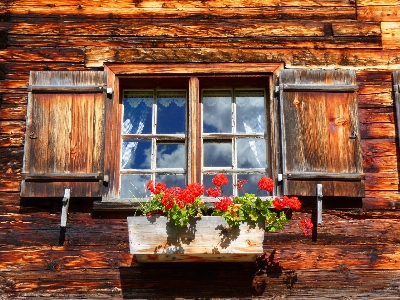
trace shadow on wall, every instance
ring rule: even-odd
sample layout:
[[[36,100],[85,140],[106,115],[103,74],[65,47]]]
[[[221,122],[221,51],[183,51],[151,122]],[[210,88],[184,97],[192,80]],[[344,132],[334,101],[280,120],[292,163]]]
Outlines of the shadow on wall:
[[[122,292],[124,299],[153,298],[220,298],[233,297],[238,298],[256,296],[262,295],[267,287],[267,277],[278,278],[282,276],[283,270],[279,263],[274,262],[274,252],[269,255],[264,254],[258,259],[256,263],[158,263],[138,264],[133,261],[131,267],[120,267],[120,279]]]

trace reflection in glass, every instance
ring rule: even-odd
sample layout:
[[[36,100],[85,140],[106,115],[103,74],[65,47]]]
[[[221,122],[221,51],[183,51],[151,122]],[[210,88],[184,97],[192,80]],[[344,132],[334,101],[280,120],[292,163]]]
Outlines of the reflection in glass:
[[[121,184],[120,197],[123,198],[142,198],[149,197],[151,193],[147,190],[146,186],[147,182],[151,179],[150,175],[121,175]]]
[[[232,148],[231,143],[212,143],[208,142],[204,144],[204,167],[232,167]]]
[[[238,158],[237,159],[238,164],[238,168],[266,168],[266,141],[263,139],[258,139],[254,138],[252,139],[246,138],[241,139],[237,139]]]
[[[153,93],[152,91],[124,91],[124,100],[123,104],[124,108],[122,130],[122,134],[147,134],[152,132],[152,115]]]
[[[225,174],[229,181],[227,185],[222,185],[221,187],[223,194],[222,192],[222,196],[229,196],[233,195],[233,186],[232,175]],[[205,190],[206,190],[211,187],[211,188],[215,188],[215,184],[213,183],[212,182],[212,178],[217,174],[204,174],[203,177],[203,183],[205,186]]]
[[[242,174],[244,175],[239,175],[237,176],[238,180],[247,180],[249,181],[245,184],[244,184],[242,188],[238,193],[239,196],[243,196],[246,192],[248,193],[255,194],[260,197],[263,197],[272,195],[272,194],[264,190],[259,190],[258,183],[261,177],[265,176],[267,175],[257,174]],[[238,182],[234,183],[237,184],[237,183]]]
[[[265,132],[265,105],[264,90],[251,90],[247,91],[241,90],[235,92],[236,100],[237,132],[244,133],[261,133]]]
[[[204,90],[202,99],[203,107],[203,133],[232,133],[232,94],[230,90]]]
[[[156,168],[185,168],[185,148],[184,144],[157,144],[157,151]]]
[[[186,91],[161,91],[157,93],[157,134],[181,134],[185,133],[186,121]]]
[[[151,140],[124,140],[122,143],[121,165],[121,169],[151,169]]]
[[[183,188],[185,188],[186,183],[185,180],[185,175],[156,175],[156,182],[162,182],[166,183],[167,187],[168,188],[177,186]]]

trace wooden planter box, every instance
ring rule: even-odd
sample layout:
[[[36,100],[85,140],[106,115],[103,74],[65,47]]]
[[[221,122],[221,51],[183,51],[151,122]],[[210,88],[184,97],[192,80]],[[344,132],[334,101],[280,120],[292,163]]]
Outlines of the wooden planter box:
[[[165,262],[178,261],[182,262],[225,261],[250,262],[255,260],[259,254],[263,254],[264,227],[265,221],[251,224],[244,223],[237,227],[227,229],[227,223],[222,217],[216,216],[207,216],[200,218],[192,218],[186,228],[182,228],[169,223],[167,217],[161,216],[136,216],[127,218],[129,235],[130,253],[135,255],[138,262]]]

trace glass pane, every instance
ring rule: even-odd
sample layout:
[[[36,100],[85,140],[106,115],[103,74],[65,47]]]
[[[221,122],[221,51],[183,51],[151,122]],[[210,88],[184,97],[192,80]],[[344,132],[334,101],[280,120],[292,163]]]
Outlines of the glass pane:
[[[231,143],[204,143],[204,167],[232,167],[232,148]]]
[[[266,141],[263,139],[248,139],[244,138],[242,139],[237,139],[237,154],[238,168],[266,168]]]
[[[185,168],[186,155],[185,150],[185,144],[157,144],[157,159],[156,168]]]
[[[233,195],[233,186],[232,175],[229,175],[225,174],[229,181],[227,185],[223,185],[221,186],[222,194],[221,196],[229,196]],[[205,190],[207,190],[209,188],[215,188],[215,184],[213,183],[212,182],[212,178],[216,175],[214,174],[204,174],[203,177],[203,183],[205,186]],[[207,193],[204,194],[207,196]]]
[[[261,177],[265,176],[266,175],[258,174],[253,174],[251,175],[247,174],[245,175],[238,175],[238,180],[248,180],[248,182],[243,185],[241,190],[237,192],[239,196],[243,196],[245,192],[246,193],[257,194],[255,195],[262,197],[269,196],[272,194],[264,190],[259,190],[258,185],[258,181],[259,181]],[[237,183],[236,181],[235,186]]]
[[[159,134],[184,134],[186,126],[186,91],[163,91],[157,93],[157,128],[156,132]]]
[[[231,91],[204,90],[203,93],[202,104],[203,102],[203,133],[232,133],[232,96]]]
[[[151,169],[151,140],[125,140],[122,142],[121,165],[121,169]]]
[[[151,193],[147,190],[146,186],[147,182],[151,179],[151,175],[121,175],[121,184],[120,197],[123,198],[142,198],[149,197]]]
[[[256,90],[244,91],[240,90],[235,92],[236,100],[237,132],[244,133],[261,133],[265,132],[265,99],[263,90]]]
[[[153,93],[152,91],[124,91],[124,109],[122,131],[123,134],[147,134],[152,132],[152,115]]]
[[[156,182],[162,182],[166,183],[167,187],[167,188],[174,187],[179,186],[177,187],[185,188],[185,175],[156,175]]]

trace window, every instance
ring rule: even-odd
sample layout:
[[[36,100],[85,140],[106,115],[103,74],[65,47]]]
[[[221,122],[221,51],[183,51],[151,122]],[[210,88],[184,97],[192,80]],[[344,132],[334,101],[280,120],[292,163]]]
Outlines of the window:
[[[145,185],[150,179],[167,183],[167,186],[178,186],[183,187],[189,183],[188,164],[195,164],[199,174],[190,174],[208,187],[213,186],[211,179],[218,173],[225,173],[233,184],[239,179],[250,180],[246,186],[257,191],[257,182],[262,175],[269,174],[267,149],[271,146],[268,141],[267,127],[269,95],[268,94],[269,76],[240,76],[236,75],[231,76],[205,77],[196,77],[191,79],[199,82],[199,93],[190,99],[191,106],[201,113],[193,117],[194,122],[189,127],[189,103],[188,94],[190,79],[184,76],[180,77],[182,84],[172,83],[173,87],[167,88],[163,79],[152,80],[139,77],[122,80],[122,86],[134,86],[135,88],[122,89],[121,149],[120,190],[120,198],[144,197],[148,195]],[[238,194],[237,188],[230,189],[223,190],[227,194]],[[200,132],[198,139],[189,139],[195,132]],[[152,89],[143,89],[141,85],[145,86],[154,84]],[[188,149],[197,149],[195,153],[188,155]],[[163,87],[155,87],[161,82]],[[199,158],[194,161],[193,156]]]
[[[121,207],[121,199],[131,196],[132,183],[140,189],[148,179],[164,180],[169,184],[185,185],[194,181],[210,185],[210,177],[219,172],[227,173],[233,181],[266,174],[275,181],[277,195],[316,196],[316,183],[322,183],[324,196],[364,197],[364,183],[358,119],[356,73],[350,70],[285,70],[282,64],[258,63],[138,64],[108,64],[103,71],[32,71],[30,75],[25,152],[21,189],[21,197],[63,197],[65,188],[71,189],[71,197],[94,197],[102,199],[102,205],[113,202],[115,207]]]

